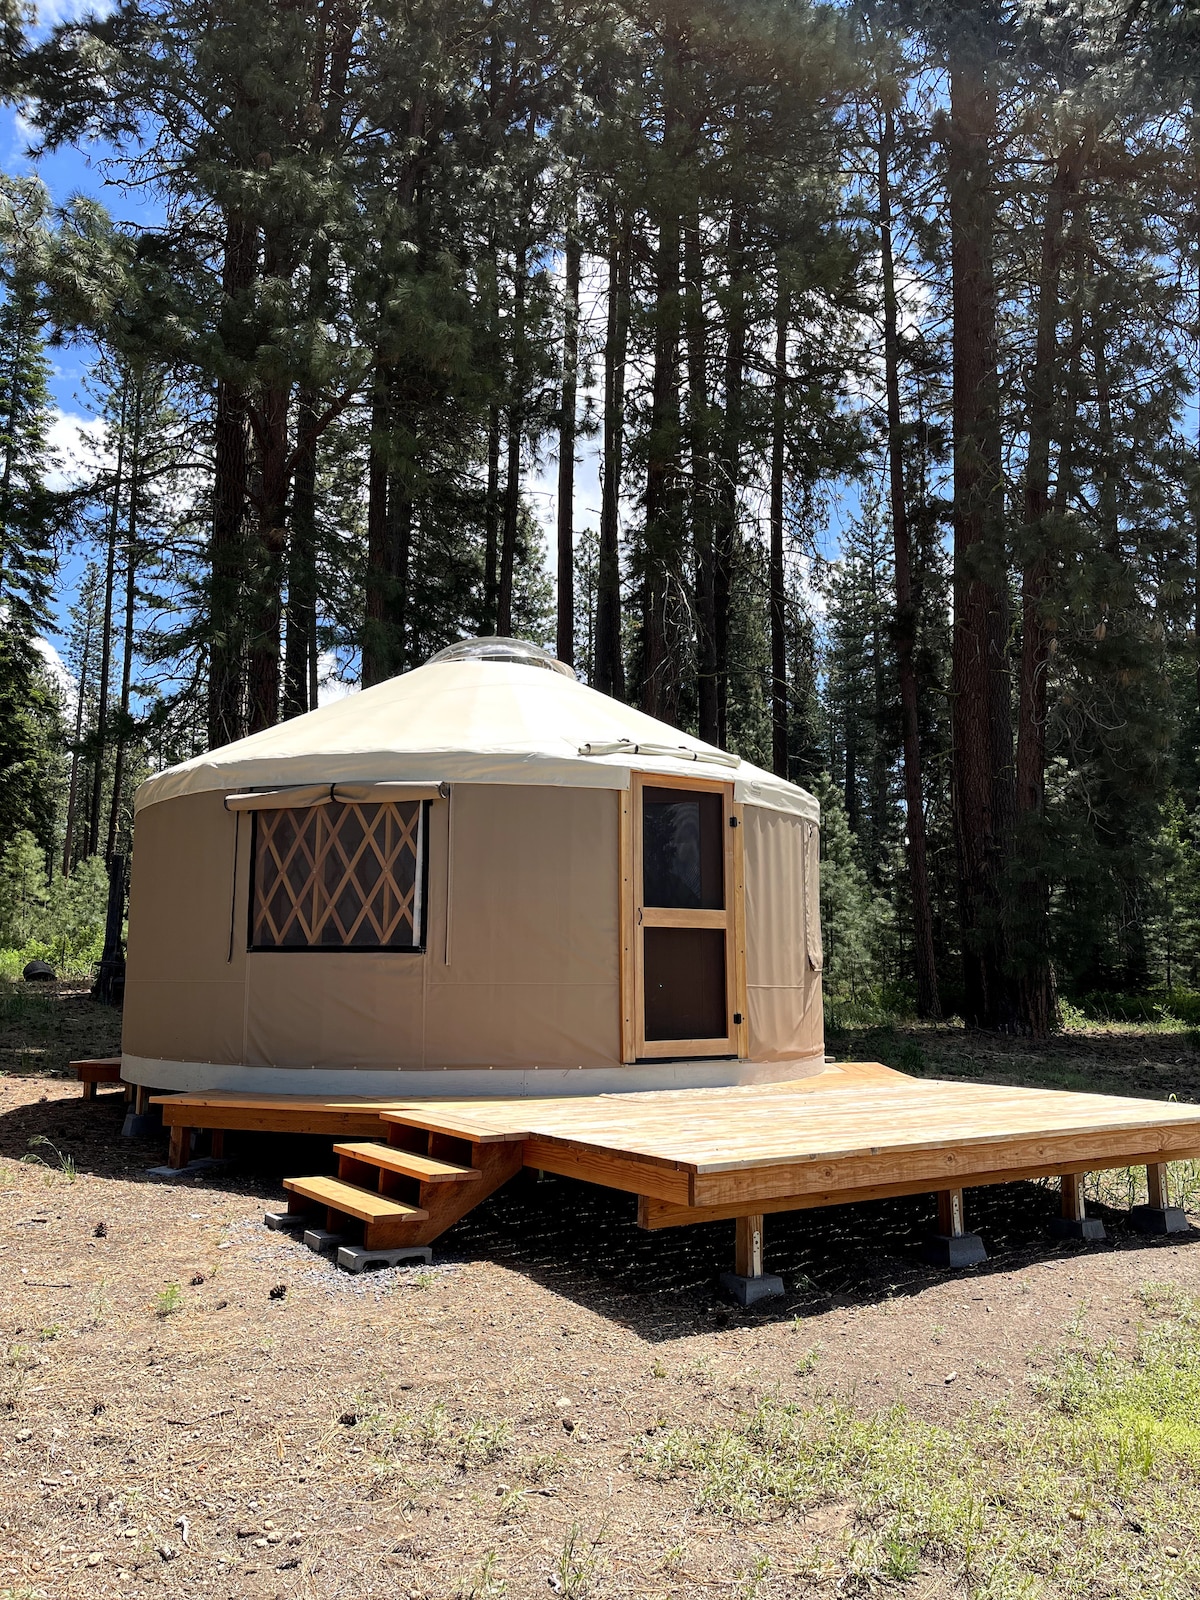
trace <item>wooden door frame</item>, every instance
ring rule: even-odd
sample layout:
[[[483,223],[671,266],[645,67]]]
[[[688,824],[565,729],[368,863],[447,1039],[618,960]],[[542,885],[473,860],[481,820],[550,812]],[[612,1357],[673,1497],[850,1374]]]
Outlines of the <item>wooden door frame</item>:
[[[744,814],[742,805],[734,800],[734,784],[682,775],[633,773],[629,789],[620,795],[620,923],[621,1058],[624,1063],[694,1057],[747,1057],[748,1047],[744,885]],[[691,789],[722,795],[724,912],[682,912],[659,909],[648,922],[642,900],[642,856],[643,792],[647,788]],[[725,929],[727,1036],[705,1040],[645,1040],[644,926],[717,926]]]

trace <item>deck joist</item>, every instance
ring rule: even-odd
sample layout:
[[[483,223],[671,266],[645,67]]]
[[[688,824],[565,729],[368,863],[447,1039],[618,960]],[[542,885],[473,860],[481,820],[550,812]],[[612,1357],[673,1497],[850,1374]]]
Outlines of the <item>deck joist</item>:
[[[520,1144],[523,1165],[631,1192],[639,1197],[639,1221],[648,1228],[1104,1169],[1200,1158],[1200,1106],[1079,1093],[911,1078],[875,1063],[840,1064],[798,1081],[718,1089],[688,1089],[547,1099],[365,1100],[207,1093],[163,1097],[163,1119],[168,1126],[368,1136],[398,1125],[463,1142],[476,1150]]]

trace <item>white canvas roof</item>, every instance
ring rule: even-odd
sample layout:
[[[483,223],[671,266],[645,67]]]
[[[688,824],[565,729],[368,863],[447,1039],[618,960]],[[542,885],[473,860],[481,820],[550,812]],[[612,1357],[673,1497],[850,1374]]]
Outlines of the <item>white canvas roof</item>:
[[[582,684],[564,671],[544,670],[514,659],[435,660],[413,671],[170,768],[147,780],[137,792],[137,810],[177,796],[205,792],[341,783],[406,783],[451,782],[553,785],[627,789],[632,770],[734,781],[737,800],[819,820],[819,805],[810,793]]]

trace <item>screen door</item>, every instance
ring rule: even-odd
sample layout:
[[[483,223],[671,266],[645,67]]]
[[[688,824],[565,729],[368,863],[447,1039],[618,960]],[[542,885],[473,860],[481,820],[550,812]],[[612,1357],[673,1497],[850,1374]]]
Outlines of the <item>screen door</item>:
[[[635,972],[635,1041],[637,1057],[725,1056],[738,1054],[738,1017],[735,1011],[735,819],[731,786],[650,780],[635,774],[633,793],[633,897]]]

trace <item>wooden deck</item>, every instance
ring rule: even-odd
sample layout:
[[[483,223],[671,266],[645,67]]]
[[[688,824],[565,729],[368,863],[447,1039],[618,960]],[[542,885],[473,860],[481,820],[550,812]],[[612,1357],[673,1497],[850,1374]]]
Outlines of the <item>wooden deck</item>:
[[[850,1063],[799,1080],[734,1088],[679,1090],[542,1099],[380,1100],[204,1093],[160,1097],[164,1121],[172,1130],[172,1163],[186,1162],[192,1129],[300,1132],[385,1140],[383,1145],[339,1146],[345,1181],[430,1208],[419,1242],[426,1242],[493,1189],[494,1182],[455,1184],[433,1196],[437,1167],[443,1176],[510,1175],[524,1166],[605,1185],[638,1196],[640,1225],[654,1229],[722,1218],[757,1219],[767,1213],[925,1192],[960,1198],[942,1212],[960,1218],[962,1189],[1048,1175],[1063,1177],[1064,1215],[1083,1217],[1079,1174],[1098,1169],[1145,1165],[1160,1196],[1165,1163],[1200,1156],[1200,1106],[1069,1092],[914,1079],[876,1063]],[[425,1160],[398,1160],[397,1150]]]
[[[913,1079],[876,1064],[850,1064],[792,1083],[567,1099],[416,1102],[384,1112],[384,1119],[473,1141],[522,1141],[525,1165],[622,1189],[641,1196],[641,1224],[655,1228],[699,1221],[1066,1174],[1200,1157],[1200,1106],[1055,1091]]]

